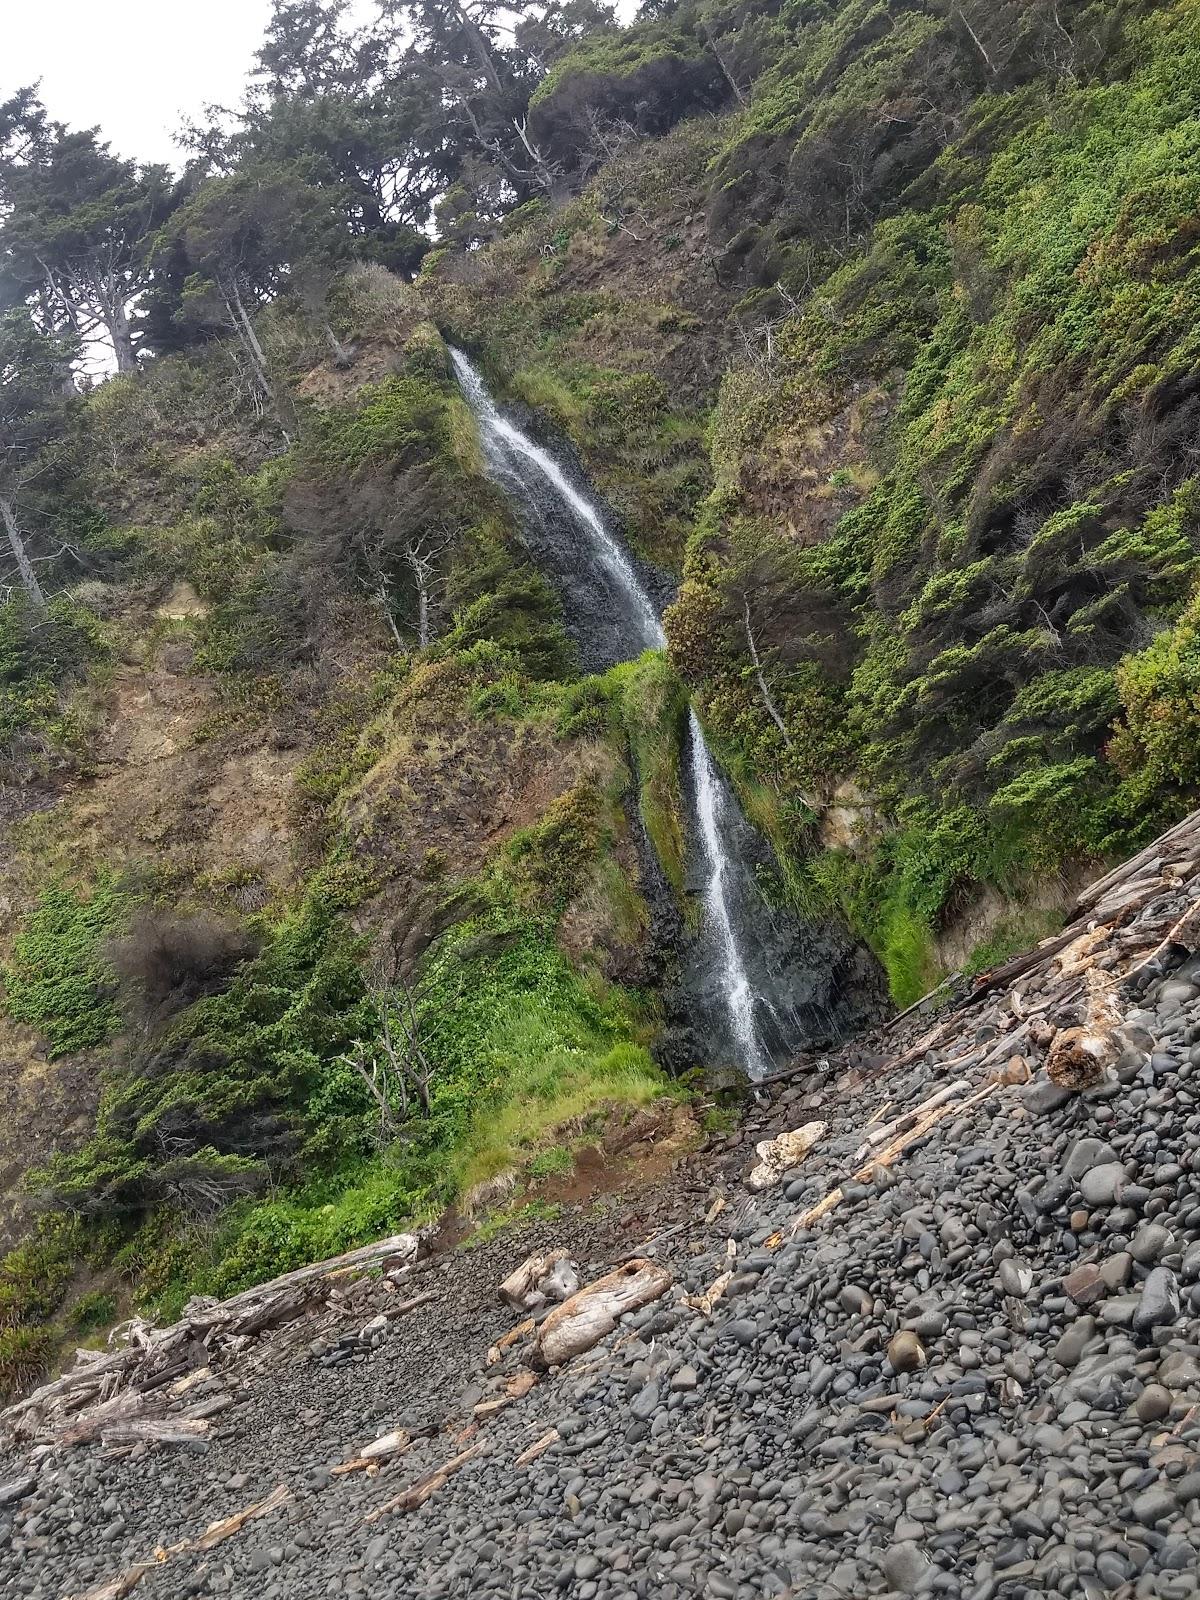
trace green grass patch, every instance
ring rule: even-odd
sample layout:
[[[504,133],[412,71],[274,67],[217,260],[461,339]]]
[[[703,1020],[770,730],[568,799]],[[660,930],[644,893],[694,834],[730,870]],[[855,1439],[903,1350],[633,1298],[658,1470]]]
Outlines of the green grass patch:
[[[574,1170],[574,1157],[571,1151],[564,1146],[556,1145],[537,1153],[529,1163],[528,1172],[531,1178],[537,1180],[568,1174]]]
[[[1062,916],[1049,912],[1026,911],[1001,919],[987,936],[972,948],[962,970],[968,977],[985,972],[1030,949],[1062,929]]]
[[[4,970],[5,1006],[10,1016],[39,1030],[50,1043],[52,1057],[97,1046],[109,1040],[120,1026],[121,1016],[114,999],[115,977],[104,956],[105,942],[119,929],[131,903],[128,892],[112,876],[104,876],[87,888],[59,880],[48,885],[14,942],[12,960]]]

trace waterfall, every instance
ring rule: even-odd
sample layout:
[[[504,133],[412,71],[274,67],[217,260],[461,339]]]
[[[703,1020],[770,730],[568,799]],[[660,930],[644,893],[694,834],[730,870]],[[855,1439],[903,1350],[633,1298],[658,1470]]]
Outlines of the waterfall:
[[[783,930],[762,901],[741,847],[753,836],[711,755],[695,712],[689,713],[689,772],[693,813],[700,849],[703,964],[706,999],[724,1015],[710,1020],[751,1078],[763,1075],[773,1052],[792,1048],[827,1023],[833,1025],[838,963],[846,960],[845,947],[820,942],[808,929]],[[559,462],[498,409],[469,358],[452,348],[450,353],[463,394],[475,418],[489,475],[507,492],[519,511],[523,534],[534,558],[550,570],[564,593],[586,667],[597,671],[667,645],[660,615],[632,557],[612,533],[596,500],[572,480]],[[764,1043],[763,1027],[771,1031],[772,1049]]]
[[[760,1078],[768,1067],[754,1020],[754,996],[732,920],[726,889],[727,856],[720,832],[720,815],[730,797],[715,767],[694,710],[689,710],[693,784],[696,811],[707,869],[704,903],[710,933],[723,960],[725,1002],[732,1031],[744,1058],[742,1063],[752,1078]]]
[[[634,659],[647,649],[663,649],[667,642],[657,611],[637,575],[629,556],[610,532],[597,505],[573,484],[558,462],[501,413],[489,395],[481,377],[465,355],[451,347],[451,357],[463,394],[475,417],[489,471],[522,509],[524,530],[534,552],[552,565],[559,582],[576,596],[576,611],[589,616],[606,635],[592,652],[598,659],[585,664],[607,667],[620,660]],[[569,515],[565,527],[561,514],[564,507]]]

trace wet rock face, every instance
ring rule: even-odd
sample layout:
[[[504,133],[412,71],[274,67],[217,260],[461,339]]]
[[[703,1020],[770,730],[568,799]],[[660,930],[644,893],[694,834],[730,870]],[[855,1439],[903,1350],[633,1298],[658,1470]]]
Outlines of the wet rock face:
[[[755,1020],[766,1056],[779,1065],[806,1048],[821,1047],[860,1032],[881,1020],[891,1008],[884,976],[875,958],[840,923],[807,921],[782,905],[772,905],[759,885],[776,874],[775,858],[765,840],[748,824],[731,798],[721,820],[727,860],[727,897],[754,999]],[[738,1063],[737,1046],[725,1023],[720,997],[725,974],[718,956],[697,941],[685,952],[681,976],[679,1009],[694,1008],[703,1020],[709,1061],[721,1064]],[[687,883],[688,892],[699,897],[704,889],[703,864],[695,847],[691,850]]]
[[[730,959],[707,912],[700,933],[690,935],[655,908],[656,935],[667,938],[668,952],[661,964],[679,975],[668,987],[667,1010],[677,1036],[665,1053],[672,1058],[687,1041],[688,1065],[736,1066],[758,1075],[803,1049],[839,1040],[886,1015],[886,989],[877,962],[838,925],[810,923],[767,902],[756,878],[774,867],[769,847],[743,817],[728,786],[722,782],[716,824],[722,855],[721,887],[752,1001],[751,1042],[742,1037],[730,1003]],[[491,475],[513,503],[530,556],[561,593],[566,621],[585,671],[601,671],[666,643],[658,619],[671,594],[671,581],[632,555],[563,446],[536,440],[536,419],[521,414],[515,429],[468,374],[464,390],[477,415]],[[685,749],[683,791],[688,797],[689,860],[687,889],[701,905],[714,873],[701,833],[694,750]],[[652,908],[659,895],[658,873],[642,871]]]

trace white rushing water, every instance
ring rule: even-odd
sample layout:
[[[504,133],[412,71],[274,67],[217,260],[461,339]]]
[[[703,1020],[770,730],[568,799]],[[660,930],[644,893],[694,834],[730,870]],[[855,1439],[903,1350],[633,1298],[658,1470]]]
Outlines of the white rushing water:
[[[694,710],[689,711],[692,756],[691,763],[696,810],[708,873],[704,901],[711,928],[724,961],[722,987],[734,1037],[743,1053],[743,1064],[751,1078],[761,1077],[768,1065],[759,1041],[754,1016],[754,997],[731,916],[725,880],[728,861],[718,824],[720,808],[727,803],[723,783],[716,769]]]
[[[626,598],[634,635],[639,636],[641,648],[663,649],[667,642],[657,610],[638,577],[631,560],[608,529],[598,505],[572,483],[557,461],[498,410],[476,369],[464,354],[452,348],[450,353],[462,391],[476,419],[488,465],[498,479],[518,479],[533,470],[588,539],[589,553]],[[755,1023],[755,999],[731,913],[728,889],[729,860],[722,836],[722,816],[731,803],[694,711],[689,712],[693,801],[705,866],[705,936],[710,944],[718,982],[733,1038],[742,1056],[741,1064],[752,1078],[761,1076],[768,1064]]]
[[[501,414],[488,392],[479,373],[465,355],[452,347],[450,351],[458,381],[478,424],[486,458],[494,470],[519,473],[521,464],[538,473],[588,535],[601,565],[632,602],[635,615],[645,634],[645,648],[665,648],[666,638],[657,611],[639,581],[627,555],[608,530],[597,507],[573,486],[556,460]]]

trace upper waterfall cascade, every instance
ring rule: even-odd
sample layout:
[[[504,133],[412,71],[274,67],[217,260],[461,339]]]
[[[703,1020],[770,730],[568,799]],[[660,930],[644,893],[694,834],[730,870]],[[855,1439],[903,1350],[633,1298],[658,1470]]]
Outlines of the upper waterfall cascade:
[[[704,913],[700,933],[709,1010],[721,1009],[724,1045],[753,1079],[769,1069],[772,1053],[796,1047],[812,1035],[814,1020],[836,1033],[827,995],[831,963],[829,951],[805,956],[799,993],[782,951],[789,941],[758,889],[738,846],[752,834],[718,768],[694,711],[689,716],[691,808],[702,876],[697,882]],[[556,459],[495,405],[477,369],[461,351],[450,349],[460,388],[475,418],[489,473],[514,501],[532,554],[549,568],[587,632],[580,649],[589,668],[600,669],[667,645],[661,618],[634,561],[609,526],[601,506]],[[768,986],[784,997],[782,1005],[772,1002]]]

